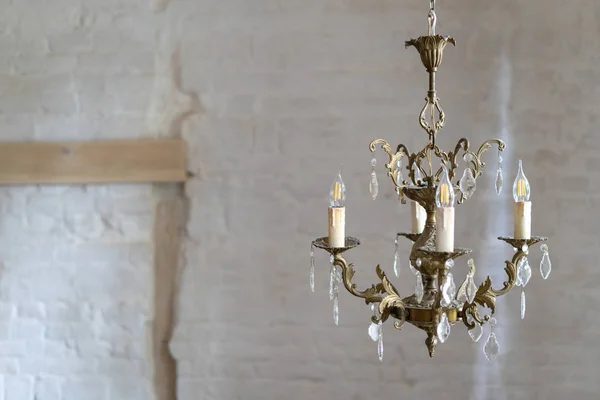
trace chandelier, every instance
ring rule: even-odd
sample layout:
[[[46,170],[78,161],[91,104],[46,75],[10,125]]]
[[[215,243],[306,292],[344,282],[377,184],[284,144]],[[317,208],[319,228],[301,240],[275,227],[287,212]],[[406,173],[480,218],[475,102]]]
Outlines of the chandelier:
[[[500,155],[506,144],[499,139],[487,140],[476,151],[472,151],[468,139],[460,138],[453,151],[443,152],[436,143],[436,137],[444,125],[446,118],[435,89],[436,72],[441,63],[444,49],[449,43],[456,44],[453,38],[436,34],[435,0],[430,0],[428,35],[406,41],[406,47],[415,47],[429,76],[429,85],[424,105],[419,116],[420,127],[428,134],[428,142],[420,152],[413,153],[403,144],[398,145],[395,152],[387,141],[378,138],[368,145],[372,153],[379,147],[390,157],[385,167],[395,186],[398,198],[404,205],[409,199],[411,206],[412,232],[397,234],[395,239],[394,276],[399,277],[400,263],[398,240],[402,236],[413,243],[408,263],[415,280],[414,294],[403,298],[380,267],[375,268],[380,282],[360,291],[353,281],[355,269],[344,257],[347,251],[360,245],[359,239],[345,236],[345,210],[346,190],[340,171],[333,183],[329,195],[329,235],[315,240],[311,243],[310,286],[314,293],[314,248],[323,249],[330,254],[329,296],[333,303],[334,324],[339,323],[338,286],[343,285],[352,295],[364,299],[373,313],[368,330],[371,339],[377,343],[379,360],[383,359],[383,323],[392,318],[394,328],[401,329],[406,322],[424,331],[428,337],[424,340],[431,358],[434,354],[436,346],[447,341],[452,329],[463,323],[473,341],[478,342],[482,336],[484,325],[490,325],[490,331],[482,351],[491,362],[499,355],[499,345],[494,329],[497,298],[508,293],[516,286],[521,288],[521,318],[525,318],[526,304],[525,289],[533,273],[528,258],[531,247],[548,239],[531,235],[531,214],[530,187],[520,160],[517,175],[513,185],[514,211],[514,237],[498,237],[514,248],[514,256],[505,262],[506,281],[498,288],[489,276],[478,286],[474,283],[475,264],[472,258],[467,261],[468,270],[465,278],[457,289],[452,272],[456,259],[473,251],[454,246],[454,206],[468,200],[475,192],[477,179],[482,175],[485,164],[481,159],[482,155],[493,146],[498,148],[498,155],[495,185],[496,193],[500,195],[503,184],[502,159]],[[540,269],[542,277],[547,279],[552,269],[547,245],[542,243]],[[376,159],[372,158],[370,192],[373,199],[377,197],[379,189],[376,172]],[[461,179],[456,179],[457,160],[461,156],[466,164]]]

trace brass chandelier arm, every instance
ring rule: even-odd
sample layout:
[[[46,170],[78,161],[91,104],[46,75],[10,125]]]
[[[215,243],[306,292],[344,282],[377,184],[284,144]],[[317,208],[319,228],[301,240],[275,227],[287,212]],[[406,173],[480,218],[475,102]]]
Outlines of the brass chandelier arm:
[[[340,253],[334,255],[334,265],[340,267],[342,271],[342,281],[348,292],[357,297],[365,299],[365,304],[375,303],[379,303],[379,311],[380,317],[373,316],[371,321],[377,324],[380,320],[383,324],[391,315],[398,319],[393,325],[399,330],[406,318],[407,313],[404,304],[395,287],[391,283],[379,265],[376,268],[376,272],[381,282],[363,291],[359,291],[356,284],[352,282],[355,272],[353,265],[348,263]]]

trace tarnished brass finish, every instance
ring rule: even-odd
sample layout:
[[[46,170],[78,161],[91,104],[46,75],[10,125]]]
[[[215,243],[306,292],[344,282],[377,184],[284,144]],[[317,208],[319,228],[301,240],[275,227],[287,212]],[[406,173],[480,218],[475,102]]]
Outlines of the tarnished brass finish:
[[[475,151],[471,151],[469,141],[462,137],[451,152],[443,152],[436,143],[436,136],[445,124],[446,117],[440,105],[435,86],[435,74],[442,61],[444,49],[448,43],[456,44],[454,39],[435,34],[436,15],[434,9],[435,0],[431,0],[429,19],[429,35],[406,41],[406,47],[412,46],[416,48],[429,75],[429,84],[425,105],[418,116],[420,125],[430,137],[423,150],[413,153],[403,144],[398,145],[395,152],[385,139],[374,139],[369,146],[371,152],[375,152],[379,145],[390,158],[385,165],[388,176],[392,179],[400,200],[405,203],[407,199],[417,202],[426,210],[427,218],[423,232],[419,234],[407,233],[397,233],[413,242],[409,258],[415,269],[420,272],[424,289],[422,301],[418,302],[415,294],[402,299],[378,264],[376,272],[380,282],[362,291],[358,290],[353,281],[355,271],[353,265],[347,263],[343,256],[344,252],[359,245],[359,241],[354,238],[346,238],[346,246],[342,248],[329,248],[327,238],[320,238],[312,242],[314,246],[325,250],[333,255],[333,265],[341,269],[343,284],[352,295],[364,299],[366,303],[379,303],[379,317],[372,317],[373,322],[385,321],[390,317],[396,319],[394,326],[399,330],[406,321],[427,333],[425,343],[432,358],[438,341],[437,330],[441,317],[445,312],[451,325],[462,320],[468,329],[487,322],[495,311],[496,298],[507,293],[514,287],[517,277],[517,265],[527,253],[527,248],[546,239],[539,237],[524,240],[504,237],[498,238],[510,244],[517,250],[511,261],[505,261],[508,279],[500,289],[493,289],[490,276],[478,287],[473,303],[459,302],[456,298],[446,307],[442,307],[440,285],[447,276],[449,269],[445,261],[467,254],[472,250],[458,248],[451,252],[435,252],[436,225],[435,220],[436,205],[435,198],[436,190],[443,168],[437,164],[445,165],[454,184],[454,188],[459,204],[463,203],[466,199],[459,189],[459,181],[454,181],[458,167],[457,158],[461,157],[476,180],[481,176],[485,164],[482,160],[483,154],[495,144],[501,153],[505,147],[505,143],[499,139],[487,140]],[[408,179],[400,178],[399,165],[408,171]],[[480,306],[490,309],[490,315],[480,316]],[[422,179],[417,179],[417,171],[421,173]],[[472,264],[470,272],[475,274],[475,268]],[[466,280],[461,286],[465,288]]]

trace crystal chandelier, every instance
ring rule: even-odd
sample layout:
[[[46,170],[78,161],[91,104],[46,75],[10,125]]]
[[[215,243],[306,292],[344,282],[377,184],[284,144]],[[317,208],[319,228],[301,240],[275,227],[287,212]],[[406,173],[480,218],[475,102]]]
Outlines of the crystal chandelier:
[[[339,172],[330,190],[329,219],[329,235],[315,240],[311,244],[310,287],[314,293],[314,247],[322,249],[330,254],[329,296],[333,303],[334,324],[338,325],[339,317],[338,295],[340,283],[353,295],[364,299],[371,307],[372,315],[368,333],[377,344],[379,359],[383,359],[383,324],[392,316],[396,330],[408,322],[428,334],[425,341],[430,357],[433,357],[436,345],[447,341],[454,326],[462,321],[473,341],[478,342],[483,334],[483,326],[490,325],[490,332],[482,350],[491,362],[499,355],[499,344],[494,332],[496,299],[517,286],[521,288],[521,318],[525,317],[526,303],[525,288],[533,274],[528,259],[530,247],[548,238],[531,236],[531,216],[530,187],[521,162],[513,185],[514,211],[514,237],[498,237],[513,247],[515,252],[511,260],[505,262],[507,279],[500,288],[496,288],[489,276],[478,286],[474,283],[475,267],[473,259],[467,260],[468,272],[457,290],[452,271],[458,257],[471,253],[470,249],[454,247],[454,205],[468,200],[476,191],[476,180],[482,175],[485,164],[481,160],[482,155],[493,146],[498,147],[498,156],[495,187],[499,196],[503,185],[502,159],[500,153],[506,148],[503,141],[495,139],[486,141],[476,151],[472,151],[468,140],[462,137],[451,152],[444,152],[436,144],[436,136],[444,125],[445,116],[435,90],[435,78],[446,44],[455,44],[454,38],[436,35],[435,0],[430,0],[428,35],[406,41],[406,47],[415,46],[429,75],[429,85],[425,104],[419,116],[420,125],[428,134],[428,142],[420,152],[413,153],[401,143],[395,151],[383,138],[370,142],[370,151],[374,153],[379,145],[390,158],[385,167],[394,184],[400,201],[404,204],[410,200],[412,215],[412,232],[396,234],[393,271],[398,278],[400,269],[398,238],[403,237],[413,242],[408,264],[415,283],[414,295],[402,298],[379,265],[375,271],[381,282],[361,291],[353,281],[355,269],[344,257],[344,253],[360,244],[358,239],[345,236],[345,211],[346,189]],[[542,243],[540,269],[542,277],[546,280],[552,270],[547,245]],[[370,192],[374,200],[377,196],[379,187],[373,157],[370,186]],[[460,155],[467,165],[460,179],[454,180]]]

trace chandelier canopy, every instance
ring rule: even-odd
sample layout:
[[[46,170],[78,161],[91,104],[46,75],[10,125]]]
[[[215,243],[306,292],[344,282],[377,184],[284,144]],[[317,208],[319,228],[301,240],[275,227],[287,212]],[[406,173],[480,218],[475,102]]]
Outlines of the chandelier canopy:
[[[481,159],[482,155],[493,146],[497,147],[498,153],[495,187],[499,196],[503,186],[502,153],[506,143],[497,139],[487,140],[476,151],[472,151],[468,139],[460,138],[453,151],[443,152],[436,143],[436,137],[445,124],[446,117],[437,95],[435,85],[436,73],[442,62],[444,48],[449,44],[457,44],[453,38],[436,34],[435,0],[430,0],[428,35],[406,41],[406,47],[415,47],[429,76],[429,84],[424,106],[419,115],[420,126],[428,135],[428,141],[423,149],[413,154],[404,144],[398,145],[395,152],[387,141],[378,138],[369,144],[370,152],[375,152],[379,146],[388,155],[387,174],[393,181],[400,201],[404,204],[410,200],[412,215],[412,233],[397,233],[395,240],[394,273],[399,278],[400,264],[398,237],[404,237],[413,243],[409,258],[409,265],[415,284],[414,294],[402,298],[379,265],[375,269],[380,282],[361,291],[353,281],[355,269],[344,257],[345,253],[360,244],[359,239],[345,236],[345,210],[346,188],[339,172],[330,190],[329,217],[329,235],[313,241],[311,247],[310,286],[314,293],[314,247],[329,252],[331,261],[329,290],[335,325],[339,320],[338,296],[340,283],[353,295],[364,299],[373,312],[368,332],[372,339],[378,343],[378,354],[381,361],[383,356],[383,323],[393,317],[395,329],[401,329],[406,322],[426,332],[427,336],[425,341],[430,357],[434,355],[436,345],[447,341],[454,326],[462,321],[475,343],[482,337],[484,325],[490,324],[490,332],[483,350],[488,360],[493,361],[499,355],[499,345],[494,331],[496,299],[510,291],[516,286],[521,287],[521,319],[525,316],[526,305],[525,288],[533,274],[528,259],[530,247],[548,238],[531,236],[531,214],[530,187],[520,160],[518,173],[513,185],[514,210],[514,237],[498,237],[513,247],[516,252],[511,260],[505,261],[506,281],[497,289],[489,276],[478,286],[474,283],[475,264],[472,258],[467,260],[468,272],[457,290],[452,271],[456,259],[473,251],[454,246],[454,206],[465,202],[475,193],[477,179],[482,175],[485,164]],[[542,243],[541,275],[546,280],[552,269],[547,245]],[[376,172],[376,158],[372,159],[370,190],[373,200],[377,197],[379,189]],[[460,180],[456,180],[457,160],[459,156],[467,163]]]

